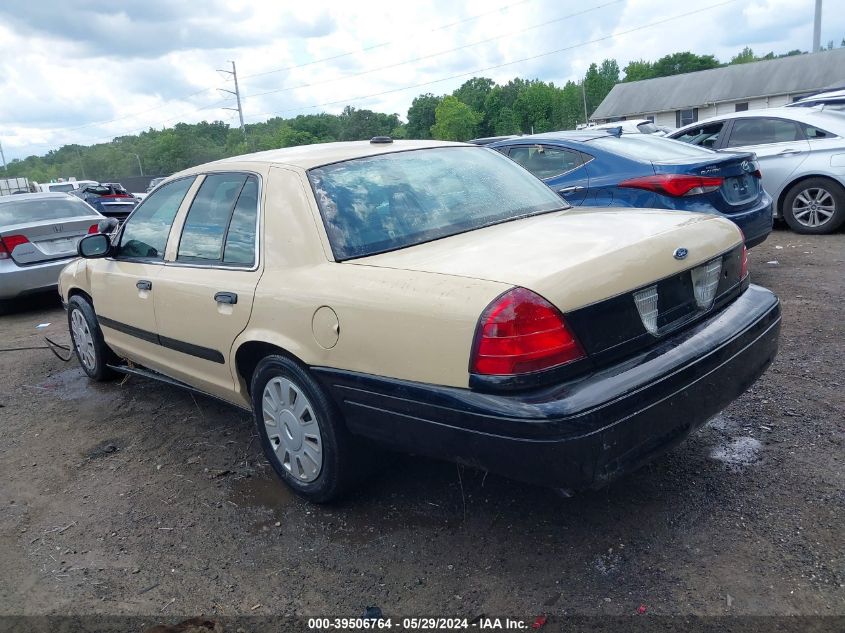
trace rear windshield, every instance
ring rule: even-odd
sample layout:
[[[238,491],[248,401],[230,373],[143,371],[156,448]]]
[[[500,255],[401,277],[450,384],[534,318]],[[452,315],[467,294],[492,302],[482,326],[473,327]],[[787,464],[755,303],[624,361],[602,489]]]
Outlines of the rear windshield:
[[[335,258],[340,260],[394,250],[509,220],[564,208],[566,203],[541,182],[512,161],[495,151],[481,147],[449,147],[400,152],[352,160],[313,169],[308,172]]]
[[[85,187],[84,192],[99,195],[128,195],[125,189],[111,185],[95,185],[91,186]]]
[[[639,132],[645,134],[652,134],[657,132],[661,130],[653,123],[649,122],[644,122],[637,125]]]
[[[714,151],[671,139],[643,134],[623,135],[619,137],[614,136],[602,137],[590,141],[590,143],[598,146],[604,150],[637,160],[654,161],[668,161],[680,159],[707,159],[714,155]]]
[[[26,222],[72,218],[96,215],[95,211],[82,201],[70,198],[45,198],[47,199],[19,200],[0,204],[0,226],[16,224]]]
[[[60,184],[50,184],[48,187],[50,192],[67,192],[72,191],[75,187],[73,183],[64,183]]]

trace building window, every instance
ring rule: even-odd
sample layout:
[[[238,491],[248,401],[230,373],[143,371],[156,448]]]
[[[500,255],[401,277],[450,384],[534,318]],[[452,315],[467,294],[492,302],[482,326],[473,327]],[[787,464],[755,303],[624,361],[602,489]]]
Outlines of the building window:
[[[693,109],[680,110],[676,111],[676,127],[682,127],[698,121],[698,108],[691,108]]]
[[[645,119],[653,124],[654,122],[655,124],[655,116],[653,115],[648,115],[644,116]]]
[[[747,111],[749,107],[749,103],[747,102],[742,102],[740,103],[736,103],[735,106],[735,112],[742,112]]]

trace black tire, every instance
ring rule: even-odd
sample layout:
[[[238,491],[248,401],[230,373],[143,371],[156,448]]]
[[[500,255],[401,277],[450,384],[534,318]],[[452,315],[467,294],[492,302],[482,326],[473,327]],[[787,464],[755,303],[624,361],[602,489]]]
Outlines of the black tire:
[[[358,465],[364,454],[359,450],[362,443],[350,434],[337,408],[322,388],[306,369],[290,358],[280,355],[271,355],[264,358],[255,369],[251,383],[251,392],[255,422],[261,445],[266,457],[281,480],[300,496],[315,503],[325,503],[335,500],[360,480],[361,469]],[[276,452],[264,420],[264,397],[265,387],[276,378],[289,381],[304,394],[314,413],[320,434],[322,463],[316,478],[311,481],[302,481],[283,465],[284,458]]]
[[[88,376],[92,379],[99,382],[105,382],[115,377],[116,373],[107,366],[110,363],[114,363],[116,358],[111,349],[106,345],[93,308],[85,298],[78,295],[70,298],[68,305],[68,325],[74,352],[80,365]],[[88,359],[83,359],[83,355],[80,350],[83,345],[77,342],[73,326],[75,314],[79,314],[86,324],[91,337],[92,345]]]
[[[791,229],[797,233],[804,234],[828,234],[837,230],[845,221],[845,188],[834,180],[821,177],[816,177],[800,181],[791,187],[784,198],[782,213],[784,219]],[[833,215],[820,224],[813,226],[811,220],[814,212],[810,209],[808,214],[797,218],[796,211],[800,214],[802,208],[806,206],[802,200],[815,200],[818,195],[822,195],[824,202],[829,201],[834,206]]]

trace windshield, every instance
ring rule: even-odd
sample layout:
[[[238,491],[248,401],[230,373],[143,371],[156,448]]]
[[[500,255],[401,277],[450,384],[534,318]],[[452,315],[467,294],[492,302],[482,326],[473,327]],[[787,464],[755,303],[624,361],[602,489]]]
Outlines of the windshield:
[[[644,122],[637,125],[637,129],[638,129],[640,133],[647,134],[652,134],[657,132],[661,130],[653,123],[651,122]]]
[[[312,169],[308,173],[335,258],[340,260],[398,249],[517,218],[564,208],[566,203],[541,182],[512,161],[495,151],[480,147],[463,146],[400,152],[352,160]]]
[[[17,200],[0,204],[0,226],[27,222],[81,217],[97,215],[95,211],[82,201],[69,198],[50,198],[26,200]]]
[[[671,139],[643,134],[635,134],[633,135],[611,136],[594,139],[589,142],[607,151],[618,154],[635,160],[654,161],[669,161],[679,159],[708,159],[716,152]]]

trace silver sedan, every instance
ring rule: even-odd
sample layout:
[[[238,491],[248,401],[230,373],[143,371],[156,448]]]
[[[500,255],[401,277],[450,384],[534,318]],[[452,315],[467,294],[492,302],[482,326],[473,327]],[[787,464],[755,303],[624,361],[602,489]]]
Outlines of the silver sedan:
[[[28,294],[56,288],[59,274],[70,258],[77,257],[77,242],[87,234],[97,232],[97,225],[105,218],[81,199],[63,193],[35,193],[0,197],[0,303]]]
[[[670,134],[671,138],[722,151],[756,152],[761,167],[763,188],[776,200],[775,217],[782,218],[798,233],[811,234],[831,233],[845,223],[845,114],[808,108],[785,107],[741,112],[714,117],[683,127]]]

